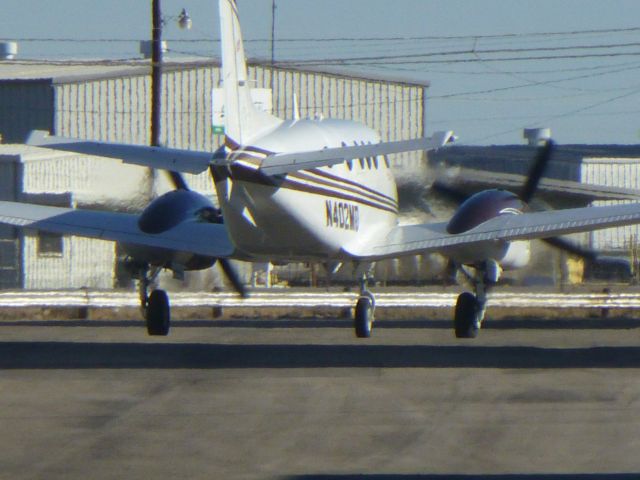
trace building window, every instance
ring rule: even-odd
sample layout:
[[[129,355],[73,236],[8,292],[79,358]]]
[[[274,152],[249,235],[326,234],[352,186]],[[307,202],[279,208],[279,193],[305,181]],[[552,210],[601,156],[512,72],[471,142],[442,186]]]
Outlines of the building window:
[[[63,255],[63,235],[41,231],[39,230],[37,240],[37,251],[39,256],[54,257],[58,257]]]

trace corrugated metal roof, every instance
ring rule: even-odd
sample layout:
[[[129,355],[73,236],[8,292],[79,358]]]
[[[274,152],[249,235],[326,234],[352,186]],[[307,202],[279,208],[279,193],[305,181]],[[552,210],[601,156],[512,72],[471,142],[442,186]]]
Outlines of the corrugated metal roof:
[[[0,63],[0,81],[50,80],[54,83],[63,83],[108,78],[149,74],[150,66],[148,61],[134,60],[127,62],[101,61],[12,61]]]
[[[68,83],[107,78],[150,75],[150,61],[141,59],[123,60],[97,60],[20,60],[0,62],[0,81],[50,80],[54,83]],[[275,70],[316,73],[341,77],[355,78],[365,80],[425,87],[429,87],[429,82],[396,75],[384,75],[373,72],[364,72],[345,67],[316,67],[304,68],[276,66]],[[220,65],[219,59],[199,57],[195,58],[183,57],[177,58],[165,57],[163,68],[167,70],[194,68]],[[249,66],[271,68],[269,63],[261,60],[249,59]]]

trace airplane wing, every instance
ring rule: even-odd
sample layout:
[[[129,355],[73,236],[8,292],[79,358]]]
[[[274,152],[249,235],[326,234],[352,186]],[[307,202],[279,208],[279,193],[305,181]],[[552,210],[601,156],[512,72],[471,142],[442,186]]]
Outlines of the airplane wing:
[[[432,137],[390,142],[383,142],[374,144],[328,148],[320,150],[268,155],[262,162],[259,170],[268,175],[276,175],[299,170],[331,165],[353,159],[371,157],[396,153],[423,150],[432,150],[442,147],[454,139],[452,131],[434,133]]]
[[[162,248],[180,252],[184,251],[217,258],[228,257],[234,252],[234,248],[228,236],[225,226],[220,224],[193,222],[185,222],[165,232],[158,234],[147,234],[138,229],[138,215],[123,213],[86,210],[45,206],[23,203],[0,201],[0,223],[26,228],[42,230],[55,233],[76,235],[137,245]]]
[[[214,159],[212,153],[167,148],[93,141],[55,136],[50,136],[47,131],[32,131],[25,143],[29,145],[77,153],[118,159],[126,163],[156,168],[197,174],[206,170]]]
[[[363,260],[372,260],[396,257],[404,255],[434,252],[444,253],[461,248],[471,248],[484,242],[497,241],[510,241],[551,237],[585,231],[640,223],[640,203],[633,204],[578,208],[552,211],[526,213],[515,215],[501,215],[485,222],[466,232],[458,234],[449,234],[446,230],[447,222],[428,223],[394,227],[388,235],[375,244],[354,246],[346,253]]]

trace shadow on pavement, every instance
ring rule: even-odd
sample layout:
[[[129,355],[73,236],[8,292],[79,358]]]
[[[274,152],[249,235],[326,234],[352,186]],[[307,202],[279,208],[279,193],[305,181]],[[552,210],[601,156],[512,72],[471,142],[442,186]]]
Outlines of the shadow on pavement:
[[[244,345],[185,343],[111,343],[91,342],[12,342],[0,342],[0,369],[9,369],[251,369],[387,368],[488,368],[511,369],[614,368],[640,368],[640,346],[572,348],[546,348],[526,346],[472,346],[467,344],[453,346],[413,345],[373,345],[360,343],[356,345],[304,345],[270,344]]]

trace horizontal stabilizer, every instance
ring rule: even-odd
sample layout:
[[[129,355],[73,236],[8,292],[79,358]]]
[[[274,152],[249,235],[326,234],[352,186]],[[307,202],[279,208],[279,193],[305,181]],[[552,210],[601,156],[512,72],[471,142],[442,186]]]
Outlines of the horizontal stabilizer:
[[[434,133],[431,138],[424,138],[364,145],[348,146],[332,148],[326,148],[321,150],[279,154],[270,155],[263,160],[260,167],[261,171],[269,175],[281,174],[293,171],[337,164],[347,160],[413,151],[438,149],[454,139],[452,131]]]
[[[29,145],[76,153],[99,156],[117,159],[129,164],[134,164],[148,167],[196,174],[205,171],[213,160],[213,154],[206,152],[201,152],[167,148],[93,141],[53,136],[43,131],[32,131],[25,143]]]

